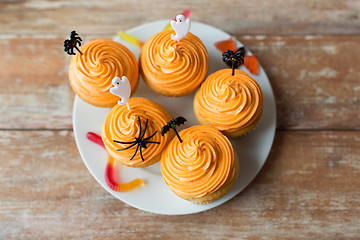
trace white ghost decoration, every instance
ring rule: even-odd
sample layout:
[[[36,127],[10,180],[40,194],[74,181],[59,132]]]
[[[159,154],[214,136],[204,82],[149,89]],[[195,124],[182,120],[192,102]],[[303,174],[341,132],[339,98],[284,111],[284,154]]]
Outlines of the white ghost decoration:
[[[189,31],[190,27],[190,20],[188,17],[185,21],[185,16],[180,14],[176,16],[176,21],[172,20],[170,22],[171,27],[173,28],[176,34],[177,35],[172,34],[171,37],[172,40],[177,40],[178,43],[179,41],[179,40],[185,37]]]
[[[126,104],[129,111],[130,109],[130,105],[129,107],[128,101],[130,97],[131,93],[131,87],[129,82],[126,76],[123,76],[121,80],[119,77],[114,77],[112,80],[112,85],[113,83],[114,87],[110,88],[110,93],[112,93],[112,94],[120,97],[122,99],[118,101],[119,106],[120,105],[122,105]]]

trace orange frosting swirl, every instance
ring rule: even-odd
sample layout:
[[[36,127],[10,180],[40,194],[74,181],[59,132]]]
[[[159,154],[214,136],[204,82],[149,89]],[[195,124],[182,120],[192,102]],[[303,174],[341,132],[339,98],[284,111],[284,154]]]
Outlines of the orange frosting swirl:
[[[180,143],[178,139],[174,138],[168,145],[162,155],[161,162],[161,170],[166,184],[178,195],[184,195],[198,198],[214,192],[224,185],[230,183],[235,176],[235,156],[233,148],[228,138],[219,131],[212,127],[201,125],[191,127],[184,130],[179,133],[184,143]]]
[[[198,102],[198,112],[206,121],[219,130],[226,132],[232,132],[247,126],[254,122],[261,116],[263,109],[263,97],[261,89],[258,83],[247,74],[240,70],[235,70],[234,76],[232,76],[232,69],[223,69],[212,74],[206,79],[197,92],[194,99]]]
[[[167,134],[162,137],[160,132],[162,127],[167,124],[167,122],[171,120],[171,118],[167,111],[160,105],[147,99],[139,97],[129,98],[130,112],[125,105],[115,105],[108,114],[105,120],[102,131],[102,139],[108,152],[114,159],[123,163],[129,166],[142,163],[139,150],[132,160],[129,159],[135,154],[136,145],[129,149],[121,151],[116,150],[128,147],[129,145],[114,142],[114,140],[126,142],[134,141],[135,137],[139,137],[139,129],[138,116],[140,117],[142,130],[143,131],[146,123],[146,119],[148,119],[148,125],[145,133],[144,138],[151,136],[156,130],[157,132],[149,141],[161,142],[158,144],[151,143],[147,144],[147,148],[142,148],[142,154],[145,162],[150,160],[161,152],[168,140],[172,135]]]
[[[133,53],[120,43],[111,40],[103,39],[90,41],[79,49],[84,54],[82,55],[78,53],[71,58],[69,69],[69,77],[71,85],[75,93],[83,100],[93,105],[101,107],[113,107],[120,98],[110,93],[109,89],[114,86],[110,83],[114,77],[119,77],[126,76],[130,83],[132,92],[134,92],[138,83],[138,66],[137,61]]]
[[[161,94],[169,96],[182,96],[191,93],[199,86],[206,76],[208,69],[208,55],[205,47],[199,38],[189,32],[186,37],[177,42],[170,37],[174,32],[173,30],[169,30],[158,33],[146,41],[140,52],[140,59],[141,73],[143,78],[152,89]]]

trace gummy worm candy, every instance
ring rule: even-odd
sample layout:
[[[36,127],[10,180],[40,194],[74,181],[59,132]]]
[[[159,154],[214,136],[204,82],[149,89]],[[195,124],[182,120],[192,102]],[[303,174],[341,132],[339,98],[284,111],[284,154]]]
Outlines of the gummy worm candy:
[[[97,144],[105,149],[105,146],[100,136],[95,133],[91,132],[88,132],[86,136],[87,139]]]
[[[134,45],[139,48],[141,48],[143,44],[144,43],[135,37],[122,31],[120,31],[117,33],[120,38],[125,41]]]
[[[125,183],[121,184],[116,182],[114,178],[116,162],[113,157],[111,157],[108,153],[108,159],[107,164],[105,170],[105,179],[108,186],[111,189],[118,192],[125,192],[133,190],[139,187],[144,185],[144,181],[142,179],[138,178],[127,183]],[[103,142],[101,138],[98,134],[91,132],[86,133],[86,138],[91,141],[97,144],[105,149],[104,143]]]
[[[244,61],[244,65],[250,72],[251,73],[256,75],[259,74],[259,67],[257,57],[256,55],[246,55]]]
[[[228,40],[225,40],[217,42],[214,44],[217,49],[221,52],[225,52],[228,49],[234,52],[236,52],[237,48],[236,50],[236,44],[232,38],[231,36]]]
[[[105,171],[105,179],[108,186],[113,190],[119,192],[125,192],[130,191],[144,185],[144,181],[140,178],[138,178],[127,183],[122,184],[116,183],[116,182],[114,178],[116,161],[109,154],[108,160]]]

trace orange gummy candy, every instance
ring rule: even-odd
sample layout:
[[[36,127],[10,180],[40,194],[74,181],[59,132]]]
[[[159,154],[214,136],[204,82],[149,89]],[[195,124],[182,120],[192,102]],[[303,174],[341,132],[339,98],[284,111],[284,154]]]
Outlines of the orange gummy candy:
[[[215,46],[219,51],[224,52],[229,49],[233,51],[234,52],[236,52],[236,44],[232,38],[231,36],[228,40],[221,41],[217,42],[214,44]]]
[[[259,66],[257,58],[257,56],[253,55],[246,55],[244,61],[244,65],[250,72],[251,73],[257,75],[259,72]]]

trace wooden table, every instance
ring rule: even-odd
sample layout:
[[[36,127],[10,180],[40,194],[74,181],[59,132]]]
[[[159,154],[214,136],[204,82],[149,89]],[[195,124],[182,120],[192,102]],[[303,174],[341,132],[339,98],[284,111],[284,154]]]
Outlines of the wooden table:
[[[360,239],[360,4],[360,0],[248,1],[172,1],[113,1],[36,0],[30,1],[0,1],[0,130],[0,239]],[[74,95],[68,83],[67,71],[70,57],[63,53],[62,42],[74,28],[83,35],[84,41],[97,38],[111,38],[119,30],[125,30],[149,21],[171,18],[186,8],[193,9],[192,20],[212,25],[232,34],[256,54],[269,77],[276,97],[277,111],[277,129],[273,147],[265,165],[254,181],[243,191],[230,201],[216,208],[198,214],[179,216],[163,216],[142,211],[129,206],[114,198],[99,185],[87,170],[80,157],[74,141],[72,125],[72,106]]]

